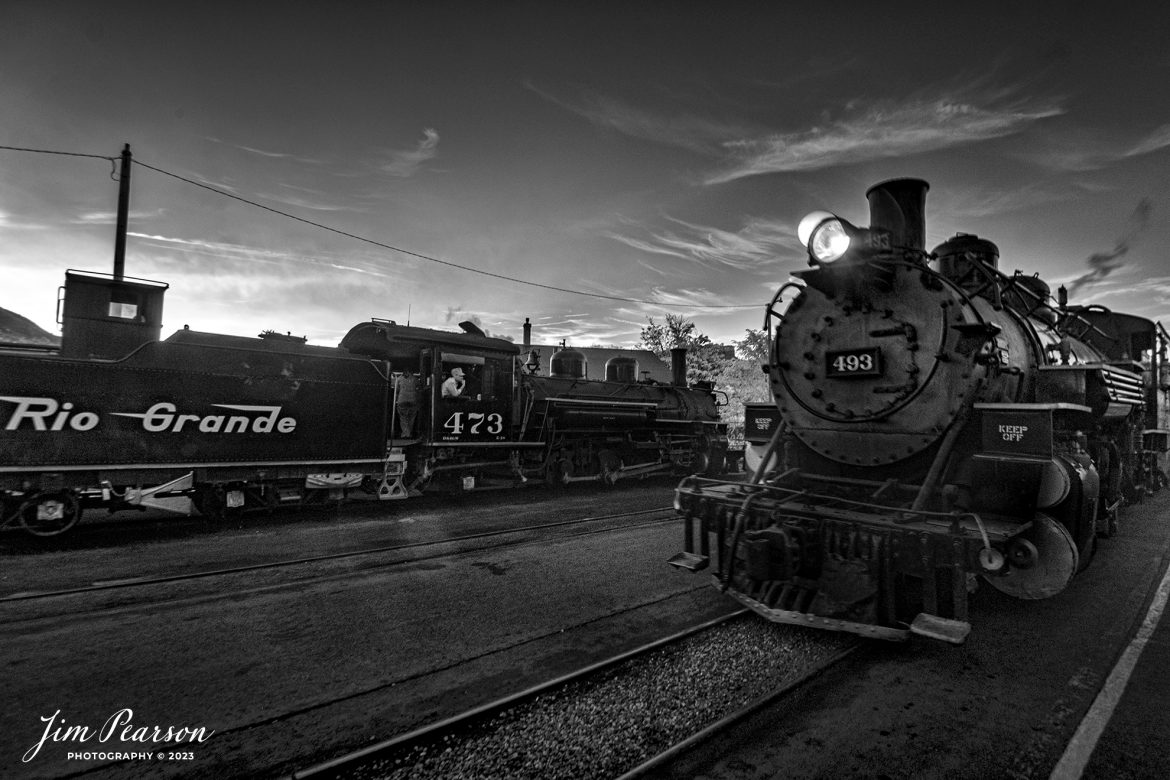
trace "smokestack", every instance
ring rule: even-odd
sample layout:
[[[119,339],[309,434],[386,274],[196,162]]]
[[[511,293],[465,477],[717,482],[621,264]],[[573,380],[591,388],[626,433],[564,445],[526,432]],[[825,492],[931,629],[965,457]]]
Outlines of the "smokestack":
[[[896,246],[925,251],[925,218],[924,213],[925,199],[929,184],[922,179],[907,178],[891,180],[874,185],[865,193],[870,205],[870,227],[882,228],[891,232]]]
[[[530,318],[527,317],[523,326],[523,345],[526,349],[531,346],[531,327]]]
[[[686,375],[686,359],[687,349],[683,347],[675,347],[670,350],[671,356],[671,364],[672,384],[676,386],[683,387],[687,386]]]

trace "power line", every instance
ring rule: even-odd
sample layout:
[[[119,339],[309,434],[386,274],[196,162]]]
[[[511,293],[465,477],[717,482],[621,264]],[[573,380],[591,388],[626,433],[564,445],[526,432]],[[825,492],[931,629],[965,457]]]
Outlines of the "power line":
[[[86,158],[99,159],[105,160],[111,163],[111,167],[110,178],[116,180],[116,164],[118,158],[105,155],[49,150],[23,147],[7,146],[0,145],[0,150],[19,151],[43,154]]]
[[[179,175],[133,159],[133,163],[153,171],[218,194],[305,224],[375,246],[427,261],[494,278],[549,290],[623,302],[638,303],[660,306],[668,305],[658,301],[622,297],[589,292],[544,284],[508,276],[466,266],[385,243],[300,217],[191,179]],[[750,305],[708,305],[707,308],[724,308],[733,309],[756,308],[757,304]]]
[[[31,148],[0,145],[0,150],[20,151],[44,154],[67,156],[102,159],[109,161],[114,161],[119,158],[113,156],[61,151],[48,150]]]
[[[133,163],[144,168],[220,195],[307,225],[355,240],[415,258],[473,273],[519,284],[560,292],[622,302],[645,304],[664,307],[670,305],[659,301],[621,297],[544,284],[474,268],[395,246],[300,217],[148,164],[132,158]],[[109,156],[18,147],[0,145],[0,150],[6,150],[101,159],[114,163],[118,158]],[[759,304],[724,305],[718,304],[704,304],[703,308],[726,309],[742,309],[757,308]]]

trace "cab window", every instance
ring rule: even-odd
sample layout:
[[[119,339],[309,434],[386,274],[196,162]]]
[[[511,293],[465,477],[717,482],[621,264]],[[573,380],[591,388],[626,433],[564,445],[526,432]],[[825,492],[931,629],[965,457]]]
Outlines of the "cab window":
[[[481,357],[443,353],[440,367],[440,399],[447,401],[485,400],[485,386],[490,397],[491,389],[490,382],[485,384],[485,360]]]

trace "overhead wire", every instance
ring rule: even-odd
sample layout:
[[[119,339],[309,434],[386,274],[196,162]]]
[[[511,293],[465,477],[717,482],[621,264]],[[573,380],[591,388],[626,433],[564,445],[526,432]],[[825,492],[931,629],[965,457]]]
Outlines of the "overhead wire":
[[[118,160],[117,156],[91,154],[85,153],[50,150],[14,146],[0,145],[0,150],[19,151],[54,155],[101,159],[111,161]]]
[[[132,158],[131,163],[159,174],[170,177],[185,183],[307,225],[358,241],[414,258],[489,277],[548,290],[614,301],[667,307],[671,305],[658,300],[641,299],[610,295],[545,284],[475,268],[399,247],[304,218],[146,163]],[[7,150],[101,159],[114,162],[119,158],[110,156],[0,145],[0,150]],[[697,307],[715,309],[740,309],[757,308],[758,304],[699,304]]]
[[[19,151],[43,154],[76,157],[99,159],[104,159],[111,163],[110,179],[117,181],[117,162],[118,158],[105,155],[61,151],[0,145],[0,150]]]

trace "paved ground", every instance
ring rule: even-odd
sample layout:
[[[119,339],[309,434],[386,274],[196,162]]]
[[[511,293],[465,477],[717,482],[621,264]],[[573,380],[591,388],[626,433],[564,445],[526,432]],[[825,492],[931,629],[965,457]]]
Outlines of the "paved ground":
[[[1143,620],[1170,558],[1170,490],[1128,511],[1120,536],[1102,541],[1095,561],[1065,592],[1047,601],[1020,603],[984,585],[972,600],[973,633],[964,646],[955,647],[918,639],[904,645],[876,644],[857,661],[836,670],[782,708],[772,709],[658,777],[721,779],[756,778],[936,778],[950,780],[1047,779]],[[1170,625],[1163,625],[1153,636],[1084,776],[1149,780],[1170,777],[1170,723],[1166,669],[1170,667]]]
[[[28,614],[28,605],[0,603],[0,622],[8,622],[0,663],[6,706],[0,710],[0,776],[55,777],[110,762],[67,759],[70,752],[157,751],[158,745],[117,738],[78,741],[69,726],[87,726],[95,734],[118,711],[132,709],[132,727],[203,727],[217,733],[190,748],[194,761],[129,762],[95,777],[253,777],[300,768],[566,672],[731,609],[706,583],[665,565],[682,536],[675,524],[662,526],[470,552],[452,557],[353,572],[349,561],[321,565],[315,580],[289,585],[285,572],[261,572],[230,581],[197,581],[166,592],[185,594],[183,603],[141,604],[142,594],[96,595],[102,610],[92,615],[11,622]],[[444,510],[439,514],[315,522],[188,540],[71,552],[14,561],[37,586],[112,576],[112,556],[129,556],[116,575],[181,567],[183,557],[251,559],[266,547],[315,551],[337,548],[339,539],[369,543],[456,533],[530,520],[533,512],[564,520],[580,509],[569,502],[510,504],[493,500],[490,511]],[[619,492],[621,510],[669,503],[669,485]],[[604,512],[608,501],[582,494],[575,497],[594,513]],[[50,738],[29,762],[21,760],[49,726]],[[29,590],[28,584],[13,585],[10,568],[5,590]]]

